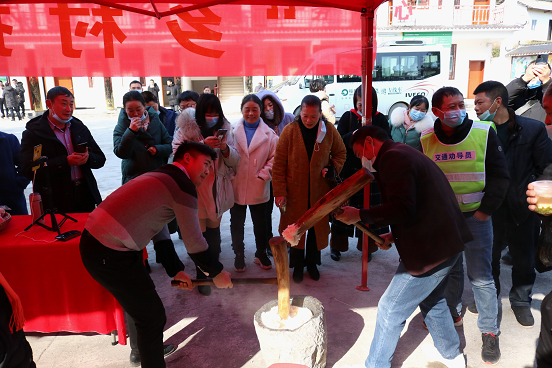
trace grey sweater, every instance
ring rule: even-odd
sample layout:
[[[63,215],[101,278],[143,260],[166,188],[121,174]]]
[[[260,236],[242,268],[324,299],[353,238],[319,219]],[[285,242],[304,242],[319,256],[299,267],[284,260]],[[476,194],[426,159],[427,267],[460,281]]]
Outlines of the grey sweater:
[[[175,165],[166,165],[156,170],[146,173],[130,181],[119,188],[110,195],[90,214],[85,227],[91,235],[106,247],[119,251],[141,251],[162,228],[176,217],[181,230],[184,243],[191,258],[208,276],[213,277],[220,273],[223,267],[217,260],[212,259],[208,251],[208,245],[203,236],[200,228],[197,211],[198,207],[197,195],[195,186],[185,173]],[[173,246],[169,253],[163,255],[163,265],[171,278],[183,269]]]

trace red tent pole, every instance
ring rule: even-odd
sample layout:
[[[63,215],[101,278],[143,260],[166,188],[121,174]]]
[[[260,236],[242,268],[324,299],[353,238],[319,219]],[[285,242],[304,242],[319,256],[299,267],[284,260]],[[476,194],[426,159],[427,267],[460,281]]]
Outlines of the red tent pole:
[[[368,4],[367,8],[363,9],[361,17],[362,63],[362,99],[363,103],[362,108],[362,125],[372,125],[372,80],[374,41],[374,8],[372,4]],[[359,291],[370,291],[367,285],[368,259],[368,243],[369,239],[367,235],[363,233],[362,252],[362,268],[361,285],[356,287]],[[370,185],[368,184],[364,190],[364,208],[369,208],[370,204]]]

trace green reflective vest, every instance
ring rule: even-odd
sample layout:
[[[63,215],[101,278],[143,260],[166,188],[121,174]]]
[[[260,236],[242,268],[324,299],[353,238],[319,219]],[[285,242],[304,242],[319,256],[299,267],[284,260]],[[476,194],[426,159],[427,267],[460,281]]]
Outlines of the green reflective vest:
[[[455,194],[461,210],[464,212],[470,212],[478,209],[484,194],[483,190],[485,186],[485,159],[488,135],[492,122],[474,121],[471,130],[464,140],[456,144],[444,144],[440,142],[434,132],[434,128],[427,129],[422,133],[421,142],[424,154],[434,161],[442,170],[447,178]]]

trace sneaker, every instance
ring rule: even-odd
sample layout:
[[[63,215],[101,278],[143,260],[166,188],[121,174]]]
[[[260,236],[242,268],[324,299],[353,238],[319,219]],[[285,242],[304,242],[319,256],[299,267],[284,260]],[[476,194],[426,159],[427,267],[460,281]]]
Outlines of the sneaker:
[[[235,259],[234,266],[236,270],[236,272],[244,272],[245,270],[245,258],[243,253],[241,254],[236,254]]]
[[[452,317],[453,321],[455,327],[458,327],[463,325],[463,320],[461,315],[457,316],[459,317]],[[427,326],[425,323],[425,321],[423,321],[422,324],[423,328],[427,330],[428,330]]]
[[[265,251],[260,253],[258,251],[255,255],[254,263],[260,265],[260,267],[266,270],[272,268],[272,264]]]
[[[485,334],[482,334],[482,342],[483,340],[481,357],[484,363],[494,365],[496,365],[500,360],[501,355],[499,347],[499,339],[496,335],[489,333]]]
[[[317,281],[320,279],[320,274],[315,263],[311,265],[307,265],[307,269],[309,276],[312,280]]]
[[[130,356],[130,365],[133,367],[137,367],[141,365],[141,359],[138,351],[137,351],[132,350]],[[170,355],[174,352],[176,351],[176,347],[173,345],[169,344],[163,346],[164,348],[164,357],[166,357]]]
[[[478,315],[478,310],[475,301],[471,302],[473,303],[468,304],[467,308],[468,312],[474,315]]]
[[[295,267],[293,273],[293,278],[294,282],[298,284],[302,282],[303,280],[303,267]]]
[[[333,249],[331,249],[331,259],[335,261],[339,261],[341,256],[341,255],[340,251]]]
[[[530,307],[526,306],[511,306],[512,311],[514,314],[518,323],[523,327],[528,328],[532,328],[534,325],[534,319],[531,312]]]
[[[463,324],[463,320],[461,315],[456,316],[458,317],[451,317],[453,318],[454,326],[457,327],[462,326]]]
[[[447,359],[442,356],[435,347],[434,345],[429,344],[425,344],[421,347],[424,354],[425,354],[429,361],[435,361],[439,362],[443,364],[449,368],[466,368],[466,362],[463,354],[459,354],[458,356],[453,359]]]

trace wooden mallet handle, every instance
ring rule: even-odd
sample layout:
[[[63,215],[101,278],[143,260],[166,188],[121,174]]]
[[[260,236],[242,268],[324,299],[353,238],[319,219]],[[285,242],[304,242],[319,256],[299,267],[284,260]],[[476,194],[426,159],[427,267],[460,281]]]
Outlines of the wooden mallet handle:
[[[278,285],[278,278],[234,278],[231,280],[233,284],[263,284]],[[192,283],[193,287],[198,286],[210,285],[214,285],[213,279],[192,279]],[[183,282],[178,280],[171,280],[171,286],[175,287],[179,286]]]
[[[385,243],[384,239],[382,239],[379,235],[374,232],[366,225],[359,221],[353,224],[364,233],[374,240],[376,243],[383,244]],[[343,209],[338,207],[333,212],[338,215],[342,214],[344,211]]]
[[[290,303],[290,291],[289,264],[286,241],[283,237],[279,236],[277,237],[273,237],[269,242],[273,255],[278,283],[278,314],[283,321],[289,317]]]

